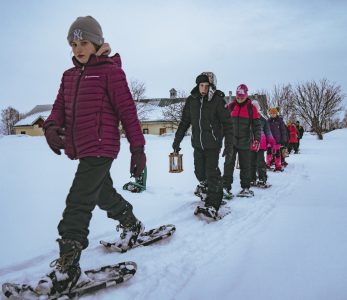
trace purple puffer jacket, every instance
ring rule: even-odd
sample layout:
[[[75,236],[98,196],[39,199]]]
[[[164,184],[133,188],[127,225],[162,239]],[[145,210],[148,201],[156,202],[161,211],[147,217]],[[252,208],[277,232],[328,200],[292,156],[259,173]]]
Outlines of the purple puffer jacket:
[[[73,57],[74,67],[64,72],[58,94],[51,113],[44,125],[44,129],[53,122],[59,126],[65,129],[65,153],[71,160],[89,156],[106,157],[116,158],[120,149],[120,134],[118,129],[120,121],[131,146],[143,146],[145,142],[137,115],[136,107],[129,89],[124,71],[122,70],[120,57],[118,53],[114,57],[98,56],[92,55],[87,64],[83,66]]]
[[[283,145],[287,143],[287,131],[286,127],[282,118],[278,116],[277,116],[274,118],[269,117],[268,122],[270,129],[270,130],[276,142],[276,144],[280,144]]]

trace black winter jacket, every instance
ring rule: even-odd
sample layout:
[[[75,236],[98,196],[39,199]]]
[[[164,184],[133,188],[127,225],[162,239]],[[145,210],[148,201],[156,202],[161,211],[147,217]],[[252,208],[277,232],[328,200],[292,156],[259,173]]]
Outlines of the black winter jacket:
[[[230,113],[232,121],[233,134],[233,146],[237,148],[243,150],[250,150],[252,142],[255,140],[260,142],[261,134],[261,126],[260,117],[256,107],[252,104],[250,99],[247,99],[244,103],[238,103],[235,99],[235,102],[229,104],[229,109],[232,110]],[[252,110],[250,114],[249,108]]]
[[[213,98],[209,101],[207,97],[208,96],[202,97],[199,92],[198,87],[195,87],[192,91],[190,96],[187,99],[183,111],[181,121],[175,135],[174,144],[179,145],[191,124],[192,128],[192,133],[191,140],[192,146],[203,150],[208,149],[222,148],[222,130],[231,137],[232,126],[229,112],[224,99],[224,93],[218,90],[214,92]],[[231,143],[231,138],[226,141],[226,143]]]

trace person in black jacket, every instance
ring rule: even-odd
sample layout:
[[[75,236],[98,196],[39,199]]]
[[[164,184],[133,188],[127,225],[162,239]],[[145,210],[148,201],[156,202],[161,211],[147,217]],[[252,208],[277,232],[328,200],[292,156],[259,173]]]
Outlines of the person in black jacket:
[[[296,126],[298,133],[298,137],[297,150],[296,148],[295,154],[299,153],[300,141],[302,139],[304,132],[304,130],[302,126],[301,126],[299,121],[296,121]]]
[[[207,218],[218,220],[218,211],[221,204],[223,195],[222,186],[221,173],[218,166],[219,155],[222,145],[222,130],[230,136],[226,143],[231,142],[231,121],[224,98],[224,93],[216,88],[216,82],[214,74],[210,72],[201,74],[196,79],[196,85],[191,92],[191,94],[187,99],[183,111],[181,120],[175,135],[175,138],[172,146],[175,152],[179,152],[180,148],[180,144],[190,126],[192,127],[192,131],[191,142],[194,149],[194,160],[195,174],[200,183],[197,188],[197,193],[201,187],[205,189],[207,193],[205,200],[205,207],[198,206],[194,213]]]

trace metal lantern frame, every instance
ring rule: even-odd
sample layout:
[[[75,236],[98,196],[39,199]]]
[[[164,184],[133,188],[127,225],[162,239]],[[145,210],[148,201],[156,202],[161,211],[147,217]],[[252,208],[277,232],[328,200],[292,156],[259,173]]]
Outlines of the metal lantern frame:
[[[172,173],[179,173],[183,171],[183,154],[180,154],[176,152],[172,152],[174,153],[170,153],[169,158],[169,172]]]

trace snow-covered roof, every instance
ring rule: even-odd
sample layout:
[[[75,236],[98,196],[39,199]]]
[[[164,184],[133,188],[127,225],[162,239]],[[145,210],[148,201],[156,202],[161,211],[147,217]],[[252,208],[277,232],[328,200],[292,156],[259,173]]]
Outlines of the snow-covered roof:
[[[144,120],[142,122],[144,121],[145,122],[164,121],[165,119],[164,118],[163,111],[163,107],[157,106],[153,106],[147,111],[146,111]]]
[[[40,118],[42,118],[44,120],[49,116],[50,112],[51,111],[45,111],[47,112],[42,112],[30,115],[23,119],[19,121],[14,125],[16,126],[31,126]]]

